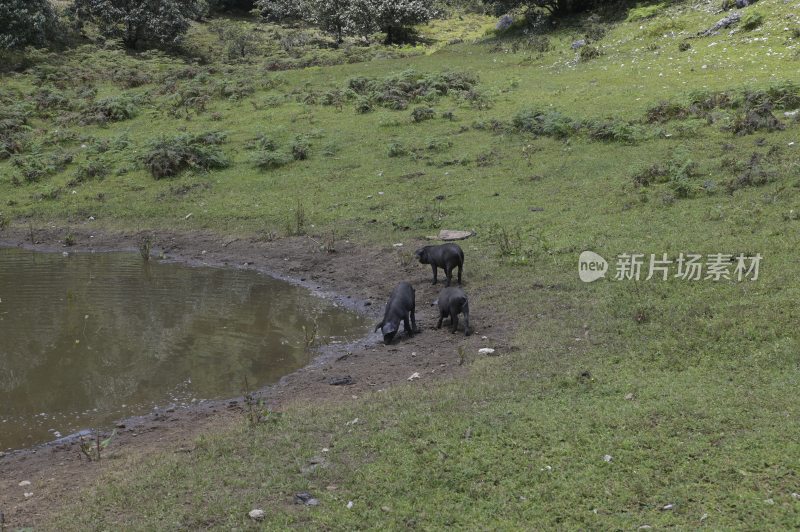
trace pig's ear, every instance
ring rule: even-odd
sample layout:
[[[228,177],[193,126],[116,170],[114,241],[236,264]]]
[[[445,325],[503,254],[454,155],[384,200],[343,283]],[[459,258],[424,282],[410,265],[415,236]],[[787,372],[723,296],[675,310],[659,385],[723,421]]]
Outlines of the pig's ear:
[[[377,332],[380,328],[382,328],[384,322],[382,320],[381,322],[377,324],[373,332]]]
[[[437,306],[438,304],[438,299],[434,300],[431,304],[431,306]]]

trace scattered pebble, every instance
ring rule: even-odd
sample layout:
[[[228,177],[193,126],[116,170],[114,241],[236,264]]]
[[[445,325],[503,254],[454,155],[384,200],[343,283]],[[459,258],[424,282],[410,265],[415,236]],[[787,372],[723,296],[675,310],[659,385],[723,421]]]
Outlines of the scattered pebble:
[[[603,460],[606,462],[611,462],[613,461],[613,457],[610,455],[607,454],[603,456]]]
[[[18,486],[23,487],[31,485],[31,482],[27,480],[22,480],[24,481],[19,482]]]
[[[491,348],[482,348],[478,350],[479,354],[489,355],[494,353],[495,351],[495,349]]]
[[[25,492],[24,495],[25,498],[29,498],[33,496],[33,493],[31,492]]]
[[[261,509],[252,509],[248,514],[249,517],[254,520],[259,521],[263,520],[265,517],[265,511]]]
[[[402,247],[403,247],[404,244],[402,243],[397,243],[393,244],[393,247],[397,248]]]
[[[673,504],[668,504],[664,506],[663,505],[662,510],[666,511],[671,510],[674,508]]]
[[[353,501],[349,501],[346,506],[348,509],[352,509],[353,505],[354,505]]]
[[[629,393],[624,396],[625,400],[633,400],[634,396],[634,394],[633,393]]]
[[[411,381],[412,381],[420,378],[420,374],[417,372],[415,372],[406,380]]]
[[[346,422],[346,424],[347,426],[352,425],[354,425],[358,423],[359,419],[360,418],[356,418],[348,422]]]
[[[800,494],[795,492],[794,491],[791,495],[794,500],[800,500]]]

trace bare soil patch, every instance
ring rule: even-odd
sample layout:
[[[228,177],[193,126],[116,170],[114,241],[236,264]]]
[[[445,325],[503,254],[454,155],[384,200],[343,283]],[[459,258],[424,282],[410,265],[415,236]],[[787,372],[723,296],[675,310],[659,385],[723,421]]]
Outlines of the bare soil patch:
[[[104,232],[70,227],[75,245],[63,246],[64,228],[38,229],[32,236],[23,228],[10,228],[0,235],[0,247],[22,247],[41,251],[78,252],[137,251],[142,238],[151,237],[155,256],[192,265],[253,269],[308,288],[314,293],[364,313],[380,322],[386,298],[397,281],[407,280],[416,288],[417,322],[423,332],[410,338],[403,334],[390,347],[382,344],[380,334],[373,334],[354,345],[323,348],[314,363],[283,378],[280,382],[257,391],[256,397],[263,398],[272,410],[281,411],[293,402],[363,400],[364,394],[396,385],[426,386],[440,379],[459,376],[469,370],[458,355],[458,346],[473,355],[482,347],[494,347],[501,354],[509,337],[499,313],[480,304],[481,293],[469,291],[469,259],[463,280],[471,298],[473,335],[465,339],[462,332],[454,335],[445,328],[436,331],[437,310],[431,305],[442,285],[431,286],[430,268],[412,261],[403,265],[394,247],[367,248],[348,241],[336,242],[336,252],[327,253],[310,237],[294,237],[269,242],[253,238],[226,237],[208,232],[173,233],[169,232]],[[216,430],[242,419],[244,408],[242,397],[208,402],[191,407],[156,411],[150,415],[120,420],[117,435],[99,463],[82,460],[77,442],[50,443],[31,449],[16,451],[0,457],[0,522],[13,528],[35,526],[57,511],[84,486],[121,460],[136,459],[155,452],[186,452],[200,433]],[[407,381],[416,372],[421,378]],[[29,481],[31,485],[19,486],[21,481]]]

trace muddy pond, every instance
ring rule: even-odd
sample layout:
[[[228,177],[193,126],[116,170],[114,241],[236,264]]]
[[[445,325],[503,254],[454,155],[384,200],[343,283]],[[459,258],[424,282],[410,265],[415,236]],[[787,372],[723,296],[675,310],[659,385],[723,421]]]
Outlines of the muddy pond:
[[[63,437],[83,429],[112,426],[115,420],[148,413],[157,407],[183,407],[203,400],[241,396],[245,379],[252,390],[278,381],[281,377],[309,363],[318,353],[312,346],[352,342],[370,331],[366,318],[313,295],[303,288],[251,271],[188,266],[144,260],[136,253],[41,253],[16,249],[0,249],[0,450],[19,449]]]

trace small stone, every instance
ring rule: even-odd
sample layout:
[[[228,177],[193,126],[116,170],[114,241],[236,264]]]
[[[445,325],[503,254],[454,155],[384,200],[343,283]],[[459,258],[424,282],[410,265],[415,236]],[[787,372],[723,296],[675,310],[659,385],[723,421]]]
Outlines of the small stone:
[[[576,50],[585,46],[586,46],[587,42],[585,39],[575,40],[571,45],[572,50]]]
[[[420,374],[417,372],[415,372],[406,380],[411,381],[412,381],[420,378]]]
[[[775,503],[773,499],[771,498],[764,500],[763,502],[769,505],[774,505]]]
[[[19,482],[18,486],[23,487],[31,485],[31,482],[27,480],[22,480],[24,481]]]
[[[348,509],[352,509],[354,505],[353,501],[349,501],[346,506]]]
[[[633,393],[629,393],[624,396],[625,400],[633,400],[634,396],[634,394]]]
[[[261,509],[252,509],[248,514],[248,516],[252,519],[256,521],[260,521],[264,519],[265,517],[265,511]]]
[[[610,462],[609,463],[613,461],[613,457],[610,455],[607,454],[603,456],[603,460],[606,462]]]
[[[318,499],[314,498],[310,493],[306,492],[302,492],[295,494],[294,504],[303,504],[309,506],[315,506],[319,505]]]
[[[402,243],[394,243],[393,246],[394,247],[396,248],[403,247],[404,244]]]
[[[387,513],[390,512],[391,512],[391,508],[388,506],[382,506],[381,509],[382,511]]]
[[[24,495],[25,498],[29,498],[33,496],[33,493],[31,492],[25,492]]]
[[[791,495],[794,500],[800,500],[800,494],[795,492],[794,491]]]
[[[650,525],[646,525],[646,524],[638,527],[638,530],[648,530],[652,528]]]
[[[495,353],[495,349],[491,348],[480,348],[478,352],[483,355],[491,355],[491,354]]]
[[[673,504],[668,504],[664,506],[663,505],[662,510],[666,511],[671,510],[674,508]]]

